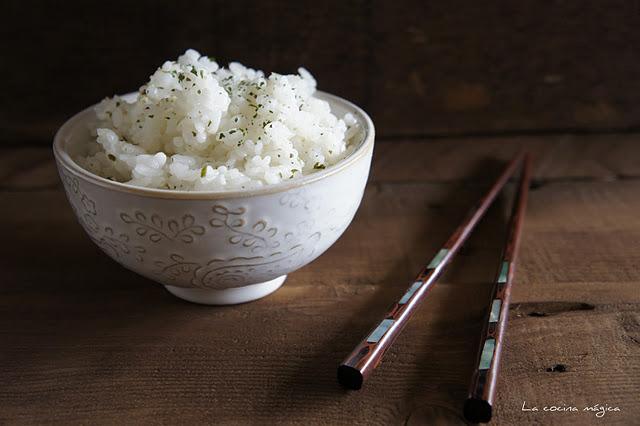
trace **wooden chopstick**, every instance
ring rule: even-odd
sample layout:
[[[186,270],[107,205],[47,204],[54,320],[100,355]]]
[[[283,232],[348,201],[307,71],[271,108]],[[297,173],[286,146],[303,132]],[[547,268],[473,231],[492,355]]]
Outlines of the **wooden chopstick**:
[[[524,153],[519,153],[509,163],[488,191],[470,211],[467,216],[454,232],[428,265],[424,267],[399,301],[394,304],[384,317],[382,321],[375,326],[338,367],[338,381],[343,387],[356,390],[361,388],[364,382],[381,361],[384,354],[395,340],[417,307],[424,299],[437,279],[462,245],[506,183],[513,174],[524,157]]]
[[[469,421],[475,423],[490,421],[495,393],[504,335],[507,323],[511,292],[522,228],[526,208],[531,175],[531,160],[529,154],[525,158],[519,184],[519,190],[513,205],[505,246],[494,283],[491,300],[481,335],[480,345],[475,370],[473,374],[468,397],[464,406],[464,416]]]

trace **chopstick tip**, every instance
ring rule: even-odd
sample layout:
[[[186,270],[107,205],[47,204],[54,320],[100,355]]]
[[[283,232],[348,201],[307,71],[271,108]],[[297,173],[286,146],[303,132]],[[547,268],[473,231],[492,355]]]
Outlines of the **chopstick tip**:
[[[463,412],[465,419],[470,422],[475,423],[486,423],[490,421],[492,416],[492,407],[487,401],[480,399],[474,398],[470,398],[465,401]]]
[[[357,390],[361,389],[363,382],[363,376],[361,372],[357,369],[353,367],[343,364],[338,367],[337,373],[337,377],[339,384],[343,387],[347,389],[353,390]]]

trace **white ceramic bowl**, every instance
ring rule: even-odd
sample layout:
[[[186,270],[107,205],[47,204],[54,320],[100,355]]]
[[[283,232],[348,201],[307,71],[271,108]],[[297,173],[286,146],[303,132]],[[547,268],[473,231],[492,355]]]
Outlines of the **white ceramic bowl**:
[[[334,113],[340,115],[351,112],[365,131],[363,140],[351,155],[332,167],[295,180],[248,191],[192,192],[141,188],[111,181],[88,172],[75,163],[71,157],[80,152],[90,137],[89,129],[95,118],[93,107],[80,112],[65,123],[56,134],[53,147],[57,165],[68,199],[80,223],[92,240],[109,256],[125,267],[162,284],[173,294],[188,301],[207,304],[230,304],[246,302],[266,296],[281,286],[287,274],[311,262],[331,246],[349,225],[361,201],[370,168],[374,142],[374,126],[367,114],[352,103],[332,95],[318,92],[317,96],[329,102]]]

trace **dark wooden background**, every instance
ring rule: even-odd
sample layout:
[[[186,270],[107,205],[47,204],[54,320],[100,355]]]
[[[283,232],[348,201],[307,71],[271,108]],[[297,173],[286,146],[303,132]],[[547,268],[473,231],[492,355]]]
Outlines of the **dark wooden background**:
[[[0,140],[3,145],[49,144],[56,129],[68,116],[108,95],[135,90],[159,64],[192,47],[225,63],[232,59],[266,71],[293,72],[302,64],[317,77],[320,89],[346,97],[364,107],[373,116],[381,140],[407,138],[585,132],[628,132],[640,129],[640,62],[637,55],[640,44],[640,7],[638,1],[499,1],[485,2],[451,1],[258,1],[78,1],[50,2],[27,0],[4,0],[0,20],[0,54],[2,58],[2,95],[0,99]]]

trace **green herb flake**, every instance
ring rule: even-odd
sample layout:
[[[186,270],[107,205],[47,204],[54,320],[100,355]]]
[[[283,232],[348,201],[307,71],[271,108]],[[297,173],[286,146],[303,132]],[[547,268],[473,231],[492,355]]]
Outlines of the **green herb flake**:
[[[224,139],[225,137],[225,135],[222,131],[219,135],[219,139]]]
[[[178,76],[179,83],[180,82],[182,82],[185,78],[184,74],[182,73],[181,72]]]
[[[197,92],[199,94],[201,94],[202,93],[200,89],[198,89]]]
[[[201,177],[205,177],[206,175],[207,170],[207,166],[203,166],[205,167],[202,167],[200,175]]]
[[[154,115],[148,115],[149,118],[154,118]]]
[[[197,76],[198,76],[198,73],[195,67],[196,66],[192,66],[191,71],[191,73]]]
[[[229,134],[233,134],[237,131],[234,129],[232,130],[231,131],[230,129]]]
[[[110,154],[108,154],[108,158],[112,161],[115,161],[116,159],[116,157],[114,155]]]
[[[197,132],[193,131],[192,132],[193,137],[196,137],[196,133]]]
[[[209,120],[207,126],[208,127],[213,123],[211,122],[213,121]]]
[[[327,167],[323,164],[319,163],[315,163],[313,167],[314,169],[319,170],[325,169]]]

